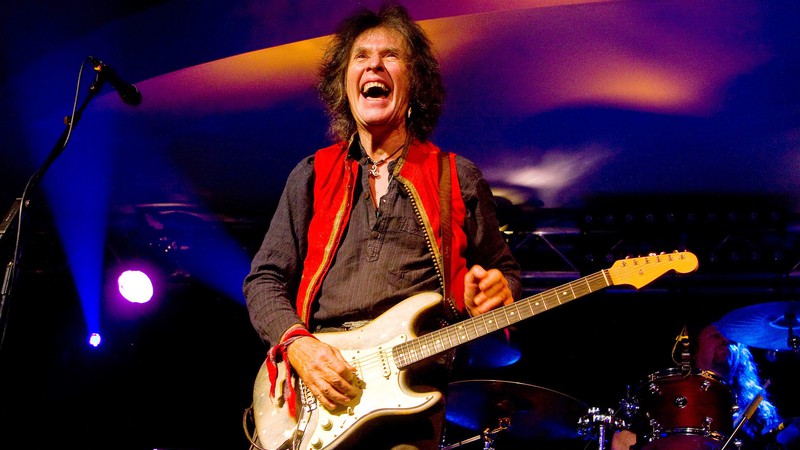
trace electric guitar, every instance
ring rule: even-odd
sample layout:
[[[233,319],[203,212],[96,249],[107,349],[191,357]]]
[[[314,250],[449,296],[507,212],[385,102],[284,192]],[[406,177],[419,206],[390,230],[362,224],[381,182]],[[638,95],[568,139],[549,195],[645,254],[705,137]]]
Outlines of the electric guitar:
[[[344,444],[361,425],[383,416],[413,414],[424,411],[443,398],[439,391],[419,392],[410,389],[405,380],[406,368],[415,363],[612,285],[629,285],[639,289],[668,272],[687,273],[695,271],[698,266],[697,256],[689,252],[675,252],[616,261],[612,267],[480,315],[417,337],[414,332],[416,322],[422,313],[440,304],[442,295],[434,292],[426,292],[415,295],[399,303],[365,326],[351,331],[314,334],[319,340],[339,349],[344,357],[355,367],[361,393],[347,405],[330,410],[320,405],[298,377],[294,377],[297,418],[291,416],[283,393],[289,382],[283,363],[278,365],[279,370],[273,399],[270,395],[271,386],[266,365],[262,364],[255,381],[252,410],[259,447],[269,450],[305,450],[332,449]]]

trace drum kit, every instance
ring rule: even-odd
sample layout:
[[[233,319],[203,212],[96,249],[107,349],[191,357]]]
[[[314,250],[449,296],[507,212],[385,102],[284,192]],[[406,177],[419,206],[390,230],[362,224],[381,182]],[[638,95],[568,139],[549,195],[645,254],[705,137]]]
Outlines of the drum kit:
[[[736,396],[726,381],[717,373],[683,364],[652,373],[628,387],[627,392],[616,409],[603,410],[588,405],[568,395],[543,387],[519,382],[485,379],[457,381],[450,384],[447,399],[447,421],[441,450],[477,448],[480,444],[486,450],[520,449],[565,450],[618,450],[612,443],[612,436],[620,431],[636,436],[635,450],[749,450],[772,449],[800,450],[800,419],[790,419],[763,433],[772,443],[745,443],[739,438],[743,425],[749,420],[763,397],[758,394],[740,415]],[[799,327],[800,302],[775,302],[748,306],[729,313],[717,322],[717,327],[728,339],[757,349],[798,352],[800,340],[795,333]]]

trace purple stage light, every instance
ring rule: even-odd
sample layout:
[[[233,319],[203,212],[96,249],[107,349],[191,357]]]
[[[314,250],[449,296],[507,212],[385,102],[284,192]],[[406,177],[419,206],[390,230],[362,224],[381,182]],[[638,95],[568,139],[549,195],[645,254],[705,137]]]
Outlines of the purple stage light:
[[[153,284],[150,278],[144,272],[137,270],[126,270],[119,276],[118,281],[119,291],[122,296],[130,302],[135,303],[146,303],[152,299],[154,292]]]
[[[102,338],[99,333],[95,332],[92,332],[88,340],[89,344],[94,347],[98,347],[102,341]]]

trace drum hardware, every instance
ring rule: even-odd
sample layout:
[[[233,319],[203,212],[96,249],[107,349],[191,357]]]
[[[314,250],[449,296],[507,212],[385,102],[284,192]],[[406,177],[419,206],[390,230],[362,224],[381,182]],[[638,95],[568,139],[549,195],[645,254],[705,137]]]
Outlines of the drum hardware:
[[[688,373],[678,368],[671,368],[650,375],[634,389],[629,389],[628,397],[621,403],[621,409],[627,418],[633,432],[642,438],[643,450],[650,448],[667,449],[690,448],[689,441],[718,449],[730,434],[732,426],[732,416],[736,403],[735,398],[725,382],[714,371],[692,370]]]
[[[800,301],[778,301],[751,305],[737,309],[725,315],[717,324],[719,329],[728,339],[749,346],[768,350],[787,351],[800,352],[800,336],[794,333],[800,326],[800,321],[797,316],[800,312]]]
[[[447,450],[454,449],[478,440],[482,439],[484,443],[483,450],[494,450],[493,443],[494,445],[494,436],[499,433],[508,429],[510,425],[510,418],[500,418],[498,427],[492,430],[486,429],[480,434],[454,444],[440,447],[441,450]]]
[[[628,426],[624,419],[617,417],[614,410],[610,408],[607,410],[607,414],[600,414],[600,408],[593,407],[588,409],[587,414],[579,419],[578,428],[578,432],[585,437],[586,440],[595,440],[598,444],[598,450],[604,450],[608,448],[609,443],[608,434],[623,429],[627,429]]]
[[[583,445],[576,427],[579,419],[587,410],[587,406],[574,398],[551,389],[519,382],[486,379],[453,381],[447,387],[445,436],[451,441],[459,442],[442,448],[451,449],[482,439],[488,448],[496,444],[509,445],[515,448],[551,448],[568,449]],[[500,424],[496,429],[488,430],[491,424]]]

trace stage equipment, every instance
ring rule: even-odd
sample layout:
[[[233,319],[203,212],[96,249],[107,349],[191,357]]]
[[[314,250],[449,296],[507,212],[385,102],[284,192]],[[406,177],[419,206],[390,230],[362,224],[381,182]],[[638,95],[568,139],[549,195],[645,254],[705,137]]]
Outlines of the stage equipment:
[[[784,351],[789,350],[796,352],[800,349],[800,337],[796,333],[800,323],[797,316],[800,312],[800,301],[782,301],[756,304],[743,307],[726,314],[718,323],[719,330],[730,340],[761,349]]]

